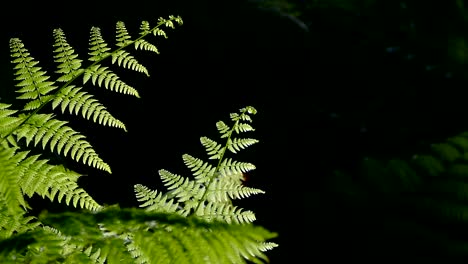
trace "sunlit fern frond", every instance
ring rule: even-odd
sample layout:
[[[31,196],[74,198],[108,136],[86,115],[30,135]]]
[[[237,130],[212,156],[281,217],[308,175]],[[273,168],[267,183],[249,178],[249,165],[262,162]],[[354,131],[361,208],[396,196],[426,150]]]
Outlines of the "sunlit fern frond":
[[[136,195],[137,200],[140,202],[145,202],[138,206],[144,208],[147,210],[151,211],[166,212],[170,213],[171,212],[175,212],[178,208],[178,203],[175,202],[174,199],[170,199],[168,196],[156,191],[157,190],[151,190],[147,187],[140,184],[135,184],[134,188]]]
[[[82,60],[77,58],[79,55],[75,54],[73,49],[68,43],[66,39],[65,34],[62,29],[55,29],[53,32],[55,42],[53,46],[55,47],[54,51],[55,55],[54,56],[55,62],[59,64],[56,73],[61,74],[61,76],[56,80],[59,82],[68,82],[78,77],[83,70],[81,67]]]
[[[0,146],[0,199],[8,206],[9,214],[20,214],[29,207],[23,197],[20,186],[18,184],[20,177],[17,171],[17,166],[19,162],[25,158],[26,153],[16,153],[17,148],[11,148],[4,146]]]
[[[196,209],[195,215],[207,221],[211,221],[215,220],[225,222],[229,224],[233,223],[240,224],[251,223],[255,221],[256,217],[253,211],[248,210],[246,211],[238,207],[228,203],[222,202],[203,202],[203,204]]]
[[[106,126],[116,127],[122,129],[127,132],[125,124],[121,121],[117,119],[109,113],[104,105],[103,105],[89,93],[82,91],[82,87],[75,87],[74,85],[70,85],[62,89],[61,89],[54,99],[52,103],[52,108],[54,109],[60,106],[63,114],[68,108],[69,114],[73,113],[77,116],[80,112],[82,117],[88,120],[92,119],[94,123],[98,123]]]
[[[18,127],[24,120],[24,118],[20,118],[16,116],[13,115],[19,111],[10,109],[11,104],[8,104],[0,103],[0,136],[3,138],[8,136],[6,135],[10,135],[12,131]]]
[[[261,194],[265,193],[264,191],[259,189],[250,187],[244,186],[240,184],[236,181],[227,181],[223,179],[215,179],[210,185],[208,190],[206,199],[210,202],[221,203],[229,202],[233,199],[241,199],[246,198],[252,195]]]
[[[103,38],[99,27],[92,27],[90,31],[89,50],[88,55],[91,55],[88,59],[89,61],[96,62],[100,61],[106,58],[111,55],[110,50],[111,50]]]
[[[19,178],[17,184],[21,189],[22,193],[31,197],[36,193],[42,197],[48,197],[52,202],[56,196],[59,203],[64,198],[67,205],[71,204],[75,207],[85,208],[91,210],[97,210],[101,207],[95,200],[91,198],[89,194],[77,185],[78,178],[82,175],[75,172],[71,171],[60,165],[52,165],[48,164],[48,160],[39,159],[39,155],[29,155],[31,156],[22,155],[26,158],[18,162],[16,172]]]
[[[134,88],[122,81],[119,76],[109,69],[109,67],[103,66],[97,64],[85,69],[83,77],[83,84],[85,84],[91,79],[92,84],[100,87],[104,86],[107,89],[121,93],[125,94],[132,95],[138,98],[140,97],[138,91]]]
[[[64,156],[70,155],[73,160],[78,161],[98,169],[111,173],[110,166],[102,160],[94,150],[89,142],[85,140],[85,136],[74,130],[70,127],[66,126],[67,122],[58,120],[51,114],[37,114],[32,116],[23,124],[19,128],[15,130],[15,134],[20,141],[24,137],[28,146],[34,139],[34,146],[35,146],[42,142],[42,148],[45,149],[47,145],[49,146],[51,151]]]
[[[38,108],[53,97],[49,93],[57,88],[52,81],[47,81],[51,78],[46,75],[46,71],[42,71],[37,65],[39,62],[35,61],[19,38],[12,38],[10,41],[10,48],[12,61],[15,65],[14,67],[16,76],[15,80],[20,82],[15,85],[21,89],[15,91],[22,94],[16,97],[19,99],[24,99],[30,101],[24,106],[23,110],[33,110]]]
[[[195,181],[190,180],[189,178],[180,176],[181,175],[174,174],[166,170],[159,170],[159,174],[164,184],[169,191],[168,194],[169,197],[175,197],[180,202],[184,202],[193,198],[197,200],[201,199],[205,191],[204,186],[199,183]]]
[[[235,123],[230,127],[220,120],[217,124],[218,130],[226,142],[224,146],[206,137],[202,137],[200,140],[209,156],[209,159],[213,159],[218,160],[217,164],[211,164],[200,159],[187,154],[182,156],[185,165],[190,169],[195,180],[190,179],[164,170],[159,171],[160,176],[167,190],[167,196],[176,200],[182,209],[176,212],[182,215],[189,215],[193,214],[208,221],[216,220],[231,223],[252,223],[255,219],[255,214],[251,211],[246,211],[233,205],[231,200],[246,198],[252,195],[265,193],[261,189],[248,187],[243,185],[243,173],[255,169],[254,165],[250,163],[236,161],[231,158],[224,157],[226,150],[230,148],[239,150],[244,149],[257,142],[255,139],[239,139],[234,137],[234,133],[240,134],[244,132],[253,131],[253,128],[249,129],[238,129],[243,121],[252,122],[249,114],[256,113],[255,109],[250,107],[240,109],[240,114],[231,115],[231,119]],[[145,199],[150,200],[151,198],[148,193]]]
[[[197,183],[204,183],[209,181],[211,177],[215,174],[216,170],[216,166],[214,166],[198,158],[196,158],[188,154],[184,154],[182,157],[185,165],[192,171],[192,175],[193,175]]]

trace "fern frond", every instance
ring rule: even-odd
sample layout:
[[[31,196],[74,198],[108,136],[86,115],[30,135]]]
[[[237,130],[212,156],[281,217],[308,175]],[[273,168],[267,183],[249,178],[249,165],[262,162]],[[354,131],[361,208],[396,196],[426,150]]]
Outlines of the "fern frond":
[[[93,122],[108,126],[120,128],[127,132],[126,127],[124,123],[114,117],[107,111],[106,107],[99,103],[97,99],[93,98],[93,96],[88,93],[81,91],[82,87],[76,87],[73,85],[69,85],[58,92],[52,103],[52,108],[55,109],[60,105],[62,113],[64,113],[68,107],[69,114],[73,113],[77,116],[80,111],[82,116],[82,117],[90,120],[92,116]]]
[[[108,48],[107,45],[102,36],[100,28],[96,27],[92,27],[91,30],[90,34],[89,47],[89,53],[87,53],[91,56],[88,58],[89,61],[96,62],[103,60],[111,54],[110,52],[111,48]]]
[[[117,61],[118,66],[122,66],[124,68],[130,69],[139,72],[143,73],[149,77],[149,73],[146,67],[141,64],[136,60],[134,56],[130,55],[130,53],[124,50],[121,50],[116,52],[112,53],[112,63],[116,63]]]
[[[217,130],[218,128],[219,133],[221,133],[221,138],[225,138],[230,136],[231,134],[231,128],[222,121],[218,121],[216,124]]]
[[[84,140],[85,136],[77,132],[70,127],[66,126],[67,122],[58,120],[51,114],[37,114],[32,116],[14,132],[19,140],[24,137],[28,146],[33,139],[36,146],[40,141],[44,149],[48,143],[51,151],[66,156],[70,154],[71,158],[98,169],[100,169],[111,173],[110,166],[103,161],[97,154],[88,141]],[[103,122],[103,120],[99,120],[99,122]]]
[[[75,172],[66,169],[62,166],[47,164],[48,160],[40,160],[38,155],[32,155],[19,162],[17,171],[19,178],[18,183],[23,193],[31,197],[36,193],[42,197],[48,197],[52,202],[56,196],[59,203],[64,198],[67,205],[71,204],[75,207],[85,208],[91,210],[97,210],[102,207],[90,197],[88,193],[78,186],[77,181],[81,175]]]
[[[49,93],[57,88],[52,81],[47,81],[50,77],[46,75],[46,71],[41,71],[41,67],[37,67],[38,62],[34,60],[20,39],[16,38],[11,38],[10,43],[11,56],[13,60],[16,77],[15,80],[20,81],[16,86],[21,88],[15,91],[22,94],[16,98],[19,99],[26,99],[31,101],[24,106],[23,110],[34,110],[51,98]]]
[[[0,135],[2,138],[8,135],[18,126],[24,121],[24,119],[19,117],[13,116],[13,114],[17,113],[17,110],[12,110],[8,108],[12,105],[8,104],[0,103]]]
[[[182,217],[172,214],[153,213],[137,209],[107,208],[97,213],[81,212],[69,212],[61,214],[43,214],[39,217],[42,222],[59,230],[66,236],[71,237],[70,242],[86,249],[93,246],[87,253],[97,252],[98,247],[100,251],[100,258],[106,258],[108,264],[118,263],[109,258],[113,255],[105,253],[110,244],[120,248],[125,247],[127,251],[120,255],[123,260],[131,258],[129,262],[142,263],[183,263],[198,264],[215,263],[219,264],[228,263],[263,263],[268,262],[268,258],[262,253],[267,241],[277,235],[265,229],[247,224],[243,225],[230,225],[216,221],[208,222],[193,217]],[[103,225],[106,229],[105,233],[101,231]],[[106,235],[109,231],[113,235]]]
[[[59,63],[57,73],[63,75],[56,80],[59,82],[68,82],[80,75],[83,70],[81,68],[81,64],[82,60],[78,59],[78,55],[74,54],[74,50],[68,43],[66,39],[65,34],[62,29],[54,29],[53,33],[55,40],[54,46],[55,48],[54,52],[55,54],[54,56],[55,62]]]
[[[216,171],[216,167],[215,167],[208,163],[203,161],[204,160],[199,159],[185,153],[182,157],[185,165],[193,172],[193,176],[194,176],[197,183],[204,183],[209,181]]]
[[[237,152],[246,148],[254,144],[259,142],[258,140],[249,138],[235,138],[231,140],[230,137],[227,142],[227,149],[231,151],[233,153],[237,153]]]
[[[159,50],[158,49],[154,44],[150,43],[144,39],[138,39],[140,40],[136,40],[134,45],[136,50],[140,49],[142,50],[154,52],[154,53],[159,54]]]
[[[185,178],[179,175],[171,173],[166,170],[159,170],[159,174],[164,184],[170,192],[168,193],[169,197],[177,197],[178,201],[181,202],[189,200],[193,198],[197,200],[201,199],[205,191],[204,186],[196,182],[189,179],[190,178]]]
[[[207,153],[208,156],[209,154],[209,159],[220,159],[223,152],[224,152],[224,148],[222,148],[222,145],[213,140],[212,140],[207,137],[201,137],[200,140],[201,144],[204,146]]]
[[[207,193],[207,197],[206,197],[209,202],[219,203],[223,203],[231,201],[231,199],[241,199],[246,198],[252,195],[265,193],[264,191],[259,189],[243,186],[236,182],[231,182],[223,180],[215,179],[210,185]]]
[[[234,174],[239,174],[248,172],[253,170],[256,169],[255,165],[251,163],[243,162],[236,161],[231,158],[225,158],[220,164],[218,170],[222,177],[223,176],[228,176]]]
[[[91,79],[93,85],[97,85],[100,87],[104,86],[107,89],[120,93],[132,95],[138,98],[140,98],[138,91],[124,82],[120,80],[118,76],[106,67],[99,64],[96,64],[86,69],[83,76],[83,84],[85,84]]]
[[[211,221],[215,220],[225,222],[229,224],[234,223],[239,224],[250,223],[254,222],[256,218],[254,213],[250,210],[246,211],[233,205],[225,203],[220,203],[208,202],[197,208],[195,215],[207,221]]]
[[[0,199],[6,206],[8,215],[14,215],[23,214],[25,209],[29,209],[29,205],[25,201],[19,184],[20,176],[18,172],[18,164],[26,157],[27,153],[25,152],[16,152],[17,148],[10,148],[0,147]]]
[[[132,43],[131,38],[125,26],[125,23],[121,21],[120,21],[116,23],[116,42],[117,40],[116,46],[121,47],[126,46]]]
[[[160,191],[159,193],[155,190],[151,190],[147,187],[137,183],[134,187],[134,192],[135,190],[137,200],[144,203],[138,206],[144,208],[149,211],[160,212],[167,212],[169,213],[174,212],[178,209],[179,205],[174,199],[170,199],[167,195],[163,195]]]

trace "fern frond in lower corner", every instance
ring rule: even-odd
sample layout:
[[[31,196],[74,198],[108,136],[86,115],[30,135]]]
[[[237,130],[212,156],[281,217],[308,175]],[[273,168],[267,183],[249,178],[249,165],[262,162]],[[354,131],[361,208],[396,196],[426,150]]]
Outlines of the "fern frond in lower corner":
[[[146,263],[150,264],[169,263],[188,263],[193,264],[220,263],[258,263],[262,263],[268,260],[264,252],[276,246],[276,244],[265,241],[277,235],[261,227],[250,225],[230,225],[222,222],[214,221],[210,223],[195,217],[183,217],[172,214],[148,212],[142,209],[128,209],[111,206],[96,213],[84,212],[71,212],[59,214],[42,214],[39,218],[44,224],[60,231],[56,236],[57,241],[67,239],[67,245],[75,245],[67,247],[68,253],[60,252],[65,261],[70,257],[82,252],[89,258],[93,258],[98,261],[92,263],[124,263]],[[56,251],[52,246],[50,252]]]

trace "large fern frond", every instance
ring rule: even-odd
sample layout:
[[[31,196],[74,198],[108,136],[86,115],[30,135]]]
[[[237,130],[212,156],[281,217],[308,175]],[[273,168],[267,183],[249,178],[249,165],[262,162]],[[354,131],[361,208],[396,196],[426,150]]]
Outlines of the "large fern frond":
[[[191,217],[181,217],[171,214],[153,213],[139,209],[124,209],[109,207],[97,213],[82,212],[58,214],[41,214],[40,221],[60,231],[55,233],[57,241],[67,240],[67,254],[51,247],[42,250],[51,253],[61,254],[63,261],[69,261],[69,257],[76,257],[78,253],[82,252],[81,257],[86,256],[92,260],[88,263],[110,263],[146,263],[150,264],[169,263],[204,263],[265,263],[268,259],[264,252],[270,248],[277,247],[275,243],[265,241],[277,235],[261,227],[250,225],[230,225],[216,221],[210,223]],[[47,230],[51,236],[54,233]],[[35,236],[39,243],[39,237]],[[40,256],[35,254],[34,258]],[[117,254],[117,258],[112,254]]]

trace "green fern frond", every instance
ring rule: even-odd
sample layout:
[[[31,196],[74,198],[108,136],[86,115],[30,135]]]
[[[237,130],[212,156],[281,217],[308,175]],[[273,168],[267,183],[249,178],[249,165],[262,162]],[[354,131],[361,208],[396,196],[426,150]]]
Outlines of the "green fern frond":
[[[22,214],[24,210],[29,209],[29,205],[27,203],[24,199],[20,185],[18,183],[20,179],[20,175],[18,171],[18,164],[27,156],[27,152],[17,152],[18,148],[10,148],[2,146],[0,150],[0,198],[8,207],[10,215]]]
[[[20,81],[16,86],[21,88],[15,91],[22,94],[16,98],[19,99],[26,99],[32,101],[25,105],[24,110],[33,110],[38,108],[40,104],[44,103],[49,99],[48,94],[57,88],[54,84],[55,83],[47,80],[51,77],[46,75],[46,71],[41,71],[41,67],[37,67],[38,62],[34,60],[20,39],[16,38],[11,38],[10,43],[11,56],[13,60],[16,77],[15,80]]]
[[[462,157],[461,156],[460,152],[456,149],[456,147],[446,143],[440,143],[438,144],[434,144],[431,146],[433,150],[435,155],[437,155],[443,160],[445,160],[449,162],[453,162],[458,159]]]
[[[197,183],[201,183],[208,182],[213,175],[216,171],[216,167],[215,167],[208,163],[203,161],[204,160],[199,159],[185,153],[182,157],[185,165],[193,172],[193,175]]]
[[[151,190],[147,187],[137,183],[134,187],[134,192],[135,190],[137,200],[144,203],[138,206],[144,208],[149,211],[162,212],[169,212],[167,213],[175,212],[178,208],[179,204],[173,200],[175,199],[170,199],[167,195],[163,195],[160,191],[159,193],[155,190]]]
[[[93,85],[97,85],[100,87],[104,86],[107,89],[120,93],[132,95],[138,98],[140,98],[138,91],[124,82],[120,80],[118,76],[106,67],[99,64],[97,64],[85,69],[83,77],[83,84],[85,84],[91,79]]]
[[[103,60],[111,54],[110,52],[111,48],[108,48],[107,45],[102,36],[100,28],[96,27],[92,27],[91,30],[90,34],[89,47],[89,53],[87,53],[91,56],[88,58],[89,61],[96,62]]]
[[[171,173],[166,170],[159,170],[159,174],[164,184],[170,192],[168,193],[169,197],[176,197],[180,203],[189,200],[193,198],[197,200],[201,199],[205,191],[204,187],[199,183],[195,181],[190,180],[189,178],[185,178],[179,175]]]
[[[112,53],[112,63],[116,63],[117,61],[118,66],[122,66],[124,68],[130,69],[139,72],[143,73],[149,77],[149,73],[146,67],[141,64],[136,60],[134,56],[133,56],[128,52],[124,50],[120,50],[120,51]]]
[[[159,54],[159,50],[158,49],[154,44],[150,43],[144,39],[138,39],[140,40],[136,40],[134,45],[136,50],[140,49],[142,50],[154,52],[154,53]]]
[[[222,148],[222,145],[213,140],[212,140],[207,137],[201,137],[200,140],[201,144],[204,146],[206,151],[209,156],[209,159],[219,159],[224,151],[224,148]]]
[[[11,134],[12,131],[24,121],[24,119],[14,116],[12,115],[18,112],[16,111],[18,110],[12,110],[8,108],[12,105],[8,104],[0,103],[0,136],[3,138],[10,134]]]
[[[124,123],[112,116],[107,110],[105,106],[98,102],[98,100],[88,93],[81,91],[82,87],[75,87],[74,85],[70,85],[62,89],[61,89],[54,99],[52,103],[52,108],[55,109],[60,105],[62,113],[64,113],[68,107],[69,114],[73,113],[77,116],[80,111],[83,118],[90,120],[92,116],[93,122],[108,126],[120,128],[127,132],[126,127]]]
[[[120,21],[116,23],[116,42],[117,40],[116,46],[121,47],[126,46],[132,43],[131,38],[125,26],[125,23],[121,21]]]
[[[24,233],[28,231],[33,230],[40,225],[40,222],[36,221],[36,218],[32,216],[24,216],[24,214],[13,214],[9,215],[0,215],[0,220],[2,220],[0,228],[0,239],[10,238],[12,235]],[[7,216],[7,219],[4,217]]]
[[[106,257],[107,263],[118,263],[110,260],[111,254],[104,253],[112,245],[118,248],[126,247],[126,253],[121,255],[122,259],[132,258],[127,263],[147,263],[151,264],[168,263],[185,263],[198,264],[215,263],[219,264],[226,263],[266,263],[268,259],[261,249],[265,249],[265,243],[270,239],[276,237],[276,233],[271,232],[261,227],[249,225],[231,225],[214,221],[210,223],[191,217],[182,217],[172,214],[152,213],[144,210],[131,209],[107,208],[97,213],[81,212],[69,212],[61,214],[42,214],[39,218],[42,222],[61,231],[64,236],[72,237],[70,242],[85,250],[91,246],[93,248],[86,253],[96,252],[99,247],[101,259]],[[104,225],[106,232],[100,231]],[[274,248],[274,243],[268,244]]]
[[[223,180],[216,179],[211,183],[207,193],[207,200],[210,202],[222,203],[229,202],[233,199],[241,199],[246,198],[252,195],[266,193],[259,189],[248,187],[241,185],[237,182],[232,181],[232,182],[227,181]]]
[[[248,172],[253,170],[256,169],[255,165],[251,163],[243,162],[236,161],[231,158],[225,158],[220,164],[218,169],[219,173],[223,176],[228,176],[234,174],[239,174]]]
[[[59,82],[68,82],[72,80],[78,76],[82,72],[81,65],[82,60],[78,59],[78,55],[74,54],[74,50],[68,43],[66,39],[65,34],[62,29],[54,29],[53,33],[55,40],[54,47],[56,47],[54,51],[55,55],[54,56],[55,62],[59,63],[57,73],[63,75],[56,80]]]
[[[32,116],[22,125],[15,131],[18,141],[24,137],[28,146],[34,138],[34,144],[37,145],[40,141],[44,150],[48,143],[51,151],[65,156],[69,155],[73,160],[78,161],[98,169],[111,173],[110,166],[103,161],[94,150],[89,142],[84,140],[85,136],[77,132],[70,127],[66,126],[67,122],[58,120],[51,114],[37,114]],[[102,118],[98,122],[103,122]]]
[[[248,116],[248,114],[257,112],[254,108],[249,107],[240,109],[240,114],[231,116],[235,123],[231,129],[220,120],[217,124],[218,131],[223,135],[228,135],[226,145],[224,146],[206,137],[200,138],[201,143],[205,148],[211,159],[219,159],[218,165],[212,165],[200,159],[187,154],[182,155],[184,163],[191,171],[195,180],[193,181],[186,177],[171,173],[165,170],[160,170],[159,174],[163,183],[168,191],[166,196],[176,199],[180,205],[178,213],[184,216],[194,214],[206,220],[216,220],[239,224],[250,223],[255,220],[255,216],[253,212],[249,211],[245,211],[232,205],[232,199],[239,199],[248,197],[255,194],[262,194],[264,191],[254,188],[247,187],[242,185],[243,177],[243,173],[255,169],[254,165],[250,163],[234,161],[231,157],[223,159],[226,150],[231,148],[236,152],[258,142],[256,139],[245,139],[231,138],[232,134],[239,123],[243,120],[253,121]],[[252,131],[253,129],[239,129],[240,132]],[[160,206],[165,207],[164,203]]]
[[[246,148],[254,144],[259,142],[258,140],[249,138],[235,138],[231,140],[230,137],[227,142],[227,149],[231,151],[233,153],[237,153],[237,152]]]
[[[251,223],[256,220],[255,214],[249,210],[245,211],[241,208],[227,203],[207,202],[206,204],[204,203],[196,209],[195,215],[207,221],[213,221],[215,220],[225,222],[229,224],[233,223],[240,224]]]
[[[20,187],[23,193],[31,198],[35,193],[43,197],[48,197],[52,202],[56,196],[59,203],[64,198],[67,205],[71,204],[75,207],[85,208],[91,210],[99,210],[101,207],[95,200],[90,197],[88,193],[78,186],[77,181],[81,175],[75,172],[68,170],[62,166],[47,164],[48,160],[40,160],[38,155],[32,155],[17,163],[17,171],[19,179],[17,183]]]

